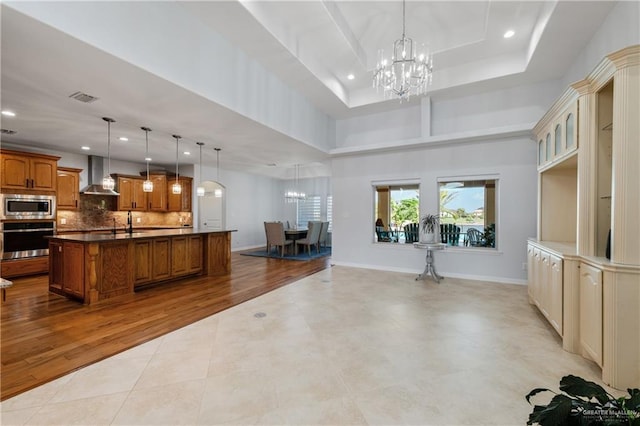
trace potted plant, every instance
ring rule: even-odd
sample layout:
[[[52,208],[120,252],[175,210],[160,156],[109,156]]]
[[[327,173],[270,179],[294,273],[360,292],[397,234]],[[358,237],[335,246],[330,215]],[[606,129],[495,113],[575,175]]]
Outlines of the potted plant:
[[[530,413],[527,425],[538,424],[542,426],[561,425],[626,425],[635,426],[640,425],[640,389],[627,389],[629,397],[615,398],[597,384],[576,376],[569,375],[562,378],[559,387],[562,393],[556,394],[547,405],[535,405],[532,413]],[[541,392],[556,392],[543,388],[537,388],[526,394],[526,400],[531,404],[530,398]]]
[[[424,242],[429,243],[436,243],[436,231],[439,220],[438,216],[431,214],[427,214],[421,218],[420,222],[422,229],[423,233],[425,234],[425,238]]]

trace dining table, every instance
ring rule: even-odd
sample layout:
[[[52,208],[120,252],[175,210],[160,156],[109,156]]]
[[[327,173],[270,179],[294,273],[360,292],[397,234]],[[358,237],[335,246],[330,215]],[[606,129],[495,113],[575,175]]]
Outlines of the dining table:
[[[307,235],[308,228],[285,228],[284,230],[286,239],[294,241],[300,239],[305,238]]]

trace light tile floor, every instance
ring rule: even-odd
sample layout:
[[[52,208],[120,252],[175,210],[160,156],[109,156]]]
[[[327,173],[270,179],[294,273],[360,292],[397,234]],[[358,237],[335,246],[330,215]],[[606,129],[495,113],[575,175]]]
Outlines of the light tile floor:
[[[531,409],[523,397],[536,386],[556,390],[561,377],[570,373],[601,383],[598,367],[583,358],[563,351],[558,337],[527,300],[527,287],[447,278],[439,285],[429,281],[414,281],[415,275],[342,267],[333,267],[2,402],[1,425],[156,425],[259,424],[288,425],[505,424],[524,424]]]

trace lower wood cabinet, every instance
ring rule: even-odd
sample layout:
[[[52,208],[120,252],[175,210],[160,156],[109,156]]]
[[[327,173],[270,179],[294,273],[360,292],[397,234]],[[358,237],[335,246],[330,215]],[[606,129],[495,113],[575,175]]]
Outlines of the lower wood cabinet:
[[[141,241],[137,241],[134,245],[134,285],[150,282],[152,279],[152,240],[143,240]]]
[[[603,361],[603,279],[601,270],[585,263],[580,263],[580,341],[583,352],[596,363],[602,367]]]
[[[171,278],[171,259],[170,255],[171,253],[170,238],[158,238],[153,240],[152,249],[152,257],[151,255],[152,263],[151,267],[152,269],[152,279],[155,281]]]
[[[134,271],[134,285],[140,285],[186,275],[196,274],[202,272],[203,259],[202,236],[196,235],[192,236],[179,236],[167,238],[158,238],[151,240],[139,240],[134,243],[135,262]]]
[[[49,287],[50,291],[70,297],[84,299],[85,292],[84,247],[83,243],[50,241],[49,246],[49,250],[50,254],[49,259]]]

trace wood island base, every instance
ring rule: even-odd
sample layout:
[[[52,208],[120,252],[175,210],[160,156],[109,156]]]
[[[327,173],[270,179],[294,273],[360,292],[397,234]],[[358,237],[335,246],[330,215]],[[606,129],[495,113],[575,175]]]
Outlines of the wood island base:
[[[199,231],[195,229],[177,229],[128,234],[105,235],[85,234],[52,236],[49,243],[49,290],[54,293],[79,300],[86,304],[93,304],[102,300],[127,294],[133,293],[135,289],[158,283],[196,275],[217,275],[231,273],[231,231]]]

